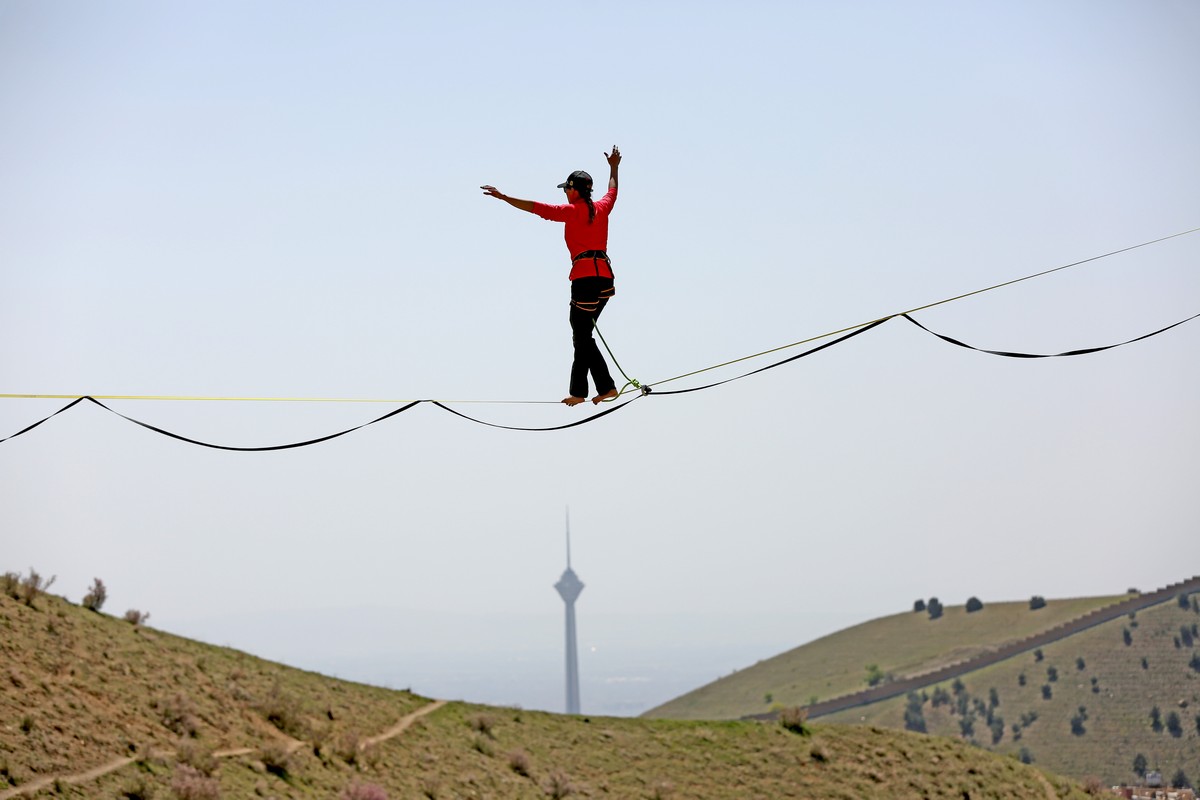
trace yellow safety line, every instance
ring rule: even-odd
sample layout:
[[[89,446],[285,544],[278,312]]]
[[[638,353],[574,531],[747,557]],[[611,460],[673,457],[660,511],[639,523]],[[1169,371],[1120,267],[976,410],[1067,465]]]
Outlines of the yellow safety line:
[[[346,403],[404,404],[414,402],[424,402],[413,399],[359,398],[280,397],[242,397],[167,395],[128,395],[32,394],[0,393],[0,399],[60,399],[75,400],[84,397],[90,397],[97,400],[189,401],[248,402]],[[438,402],[449,404],[538,404],[549,403],[558,404],[560,401],[530,400],[461,400],[439,399]]]

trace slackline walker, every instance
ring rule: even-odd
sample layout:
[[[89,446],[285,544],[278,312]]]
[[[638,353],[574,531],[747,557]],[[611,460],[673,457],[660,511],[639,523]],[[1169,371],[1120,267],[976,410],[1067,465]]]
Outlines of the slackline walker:
[[[571,259],[569,278],[571,282],[570,321],[574,353],[569,384],[569,395],[561,401],[570,407],[586,402],[589,373],[597,393],[592,399],[593,404],[614,400],[619,394],[604,358],[592,335],[597,320],[608,301],[615,295],[614,278],[611,261],[607,253],[608,219],[617,199],[618,173],[621,155],[616,145],[605,156],[609,166],[608,191],[598,201],[592,198],[593,180],[589,173],[579,169],[573,172],[557,187],[565,191],[566,203],[555,205],[509,197],[490,185],[481,186],[486,195],[502,200],[514,207],[551,221],[564,223],[564,237]]]
[[[625,376],[628,384],[618,393],[613,383],[610,395],[593,398],[596,403],[618,398],[630,386],[641,391],[637,396],[572,423],[543,427],[524,427],[504,425],[471,416],[449,406],[468,403],[485,404],[542,404],[552,402],[541,400],[449,400],[445,399],[401,400],[356,398],[187,396],[22,394],[0,393],[0,399],[66,399],[72,401],[42,419],[0,439],[1,444],[30,432],[62,413],[86,403],[156,433],[198,446],[230,451],[255,452],[291,449],[325,442],[393,418],[419,405],[428,404],[461,418],[478,424],[514,431],[559,431],[590,423],[628,406],[633,401],[645,396],[663,397],[705,390],[770,370],[824,350],[874,329],[893,319],[902,318],[946,343],[996,356],[1024,359],[1056,358],[1087,355],[1139,342],[1200,318],[1198,313],[1148,333],[1117,343],[1055,353],[1028,353],[989,349],[972,345],[930,329],[911,316],[921,311],[1171,239],[1199,232],[1200,228],[1188,230],[1103,254],[867,321],[671,377],[643,384]],[[101,400],[363,403],[388,404],[399,406],[384,415],[339,432],[288,444],[252,447],[216,444],[187,437],[117,411]],[[831,340],[799,353],[742,374],[703,385],[668,391],[658,388],[666,384],[818,341],[824,339]],[[616,167],[613,158],[619,163],[619,151],[614,147],[610,160],[615,178]],[[563,401],[573,405],[583,402],[582,394]],[[595,320],[592,316],[588,322],[596,332]]]

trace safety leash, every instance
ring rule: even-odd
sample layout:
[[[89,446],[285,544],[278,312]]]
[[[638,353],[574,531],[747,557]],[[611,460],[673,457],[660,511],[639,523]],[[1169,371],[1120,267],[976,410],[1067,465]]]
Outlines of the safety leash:
[[[614,364],[627,382],[621,388],[617,396],[624,394],[626,389],[631,386],[635,389],[639,390],[644,395],[648,395],[652,390],[648,384],[644,386],[637,380],[629,377],[625,372],[613,354],[595,320],[593,318],[593,325],[596,332]],[[604,402],[610,402],[616,399],[615,397]]]

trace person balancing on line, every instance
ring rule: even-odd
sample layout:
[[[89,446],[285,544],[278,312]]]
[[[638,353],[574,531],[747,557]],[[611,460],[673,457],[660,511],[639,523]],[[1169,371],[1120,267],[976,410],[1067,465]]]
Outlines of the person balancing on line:
[[[481,186],[486,195],[502,200],[516,208],[538,215],[544,219],[565,224],[564,236],[572,261],[570,273],[571,295],[569,319],[573,337],[574,355],[570,376],[569,395],[561,401],[569,407],[585,402],[590,374],[597,393],[591,400],[595,404],[616,398],[618,393],[606,363],[593,337],[594,323],[615,291],[611,262],[607,254],[608,219],[617,198],[618,168],[622,157],[615,144],[610,153],[604,154],[609,166],[608,192],[599,200],[592,199],[593,179],[586,171],[573,171],[558,188],[564,190],[567,203],[556,205],[513,198],[488,185]]]

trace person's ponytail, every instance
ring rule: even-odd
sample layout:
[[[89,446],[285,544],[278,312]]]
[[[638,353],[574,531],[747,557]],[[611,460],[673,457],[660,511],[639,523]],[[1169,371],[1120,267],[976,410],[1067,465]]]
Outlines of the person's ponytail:
[[[595,207],[591,196],[592,194],[592,188],[590,185],[585,187],[581,187],[577,190],[581,198],[585,200],[589,210],[589,224],[593,223],[595,216]]]

